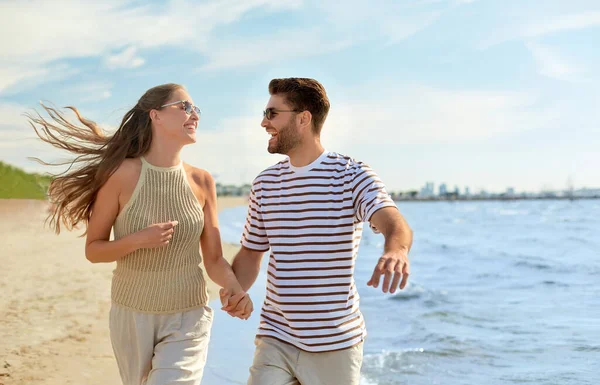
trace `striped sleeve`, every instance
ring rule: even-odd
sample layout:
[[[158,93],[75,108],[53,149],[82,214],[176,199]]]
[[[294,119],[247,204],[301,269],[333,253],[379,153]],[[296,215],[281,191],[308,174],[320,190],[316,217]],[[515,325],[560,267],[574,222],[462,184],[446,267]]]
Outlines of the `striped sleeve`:
[[[251,190],[248,202],[248,211],[245,225],[240,243],[245,247],[252,250],[261,251],[265,251],[269,250],[269,244],[264,225],[259,199],[256,194],[257,184],[254,184]]]
[[[369,222],[373,214],[380,209],[386,207],[397,207],[387,192],[384,184],[379,177],[370,167],[363,163],[357,163],[354,177],[353,190],[353,204],[356,217],[359,222]],[[374,232],[378,233],[377,229],[371,225]]]

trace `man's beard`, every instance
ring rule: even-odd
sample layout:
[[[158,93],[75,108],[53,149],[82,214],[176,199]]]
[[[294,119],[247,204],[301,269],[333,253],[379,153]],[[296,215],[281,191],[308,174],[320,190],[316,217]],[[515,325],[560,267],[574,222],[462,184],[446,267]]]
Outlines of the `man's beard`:
[[[268,147],[268,152],[272,154],[276,153],[286,155],[295,147],[300,144],[301,140],[296,129],[295,122],[292,118],[289,123],[284,128],[280,129],[276,137],[276,144],[273,145],[269,144]]]

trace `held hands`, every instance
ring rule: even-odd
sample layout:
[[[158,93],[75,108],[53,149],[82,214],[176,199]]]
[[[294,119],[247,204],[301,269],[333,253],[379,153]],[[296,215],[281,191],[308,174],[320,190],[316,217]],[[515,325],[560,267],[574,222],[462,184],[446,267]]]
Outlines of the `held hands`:
[[[376,288],[378,287],[381,275],[384,275],[382,290],[385,293],[389,292],[394,294],[399,284],[400,290],[405,288],[410,272],[410,266],[408,256],[408,251],[402,249],[393,251],[387,252],[380,258],[374,270],[371,278],[367,283],[367,285]]]
[[[172,238],[174,231],[174,227],[179,223],[176,221],[170,221],[168,222],[153,224],[135,233],[135,241],[139,248],[154,248],[166,246]]]
[[[221,302],[223,306],[222,310],[226,311],[230,316],[239,318],[243,320],[247,320],[250,316],[253,310],[253,304],[249,296],[245,291],[241,291],[235,294],[230,290],[223,288],[221,288],[219,292]]]

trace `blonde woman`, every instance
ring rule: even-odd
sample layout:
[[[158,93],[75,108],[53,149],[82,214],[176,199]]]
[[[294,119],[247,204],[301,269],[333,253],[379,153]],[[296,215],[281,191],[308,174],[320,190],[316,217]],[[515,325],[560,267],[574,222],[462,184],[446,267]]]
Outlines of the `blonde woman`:
[[[240,310],[235,315],[246,320],[252,311],[252,303],[239,284],[230,266],[222,255],[217,216],[215,183],[208,172],[181,162],[181,151],[184,146],[196,142],[196,131],[200,118],[200,110],[183,87],[173,83],[150,88],[125,115],[117,131],[111,136],[105,136],[95,123],[83,118],[75,107],[71,107],[82,126],[73,125],[57,110],[44,106],[51,119],[29,115],[30,122],[42,140],[78,155],[69,171],[55,178],[48,189],[52,205],[51,224],[59,234],[61,224],[70,229],[81,223],[87,224],[85,255],[91,263],[116,262],[111,289],[110,334],[123,385],[200,384],[206,359],[213,313],[209,306],[205,279],[201,267],[202,256],[209,277],[236,297],[229,302]],[[114,229],[114,239],[110,240],[110,229]]]

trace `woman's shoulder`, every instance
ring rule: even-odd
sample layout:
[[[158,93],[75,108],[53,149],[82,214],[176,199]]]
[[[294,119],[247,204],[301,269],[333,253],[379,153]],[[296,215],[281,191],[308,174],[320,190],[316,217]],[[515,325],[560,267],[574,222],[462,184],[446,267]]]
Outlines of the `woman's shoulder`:
[[[125,158],[121,163],[116,169],[112,175],[114,177],[118,180],[122,181],[126,181],[137,180],[137,178],[141,172],[142,164],[140,158]]]
[[[216,196],[216,187],[212,175],[206,170],[192,166],[184,162],[184,169],[193,192],[203,208],[204,208],[207,201],[211,200],[211,197]]]
[[[211,174],[206,169],[198,168],[184,162],[184,168],[190,180],[199,187],[204,188],[210,188],[210,186],[214,185],[214,180]]]
[[[121,187],[127,186],[132,184],[135,185],[140,175],[142,166],[140,158],[125,158],[116,168],[109,176],[105,184],[110,186],[117,187]]]

